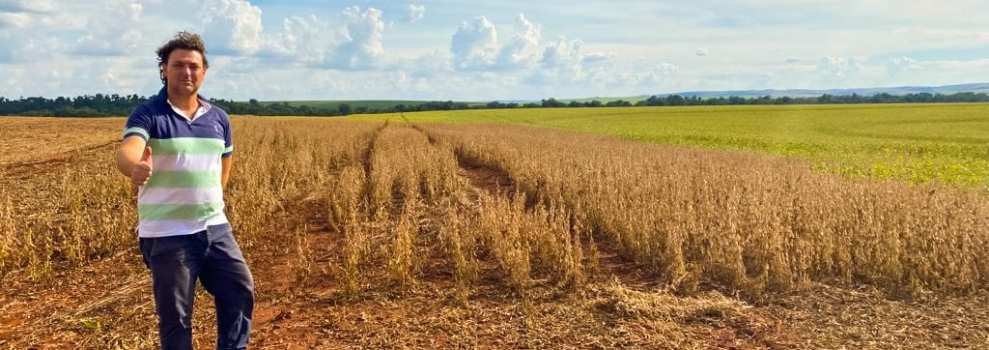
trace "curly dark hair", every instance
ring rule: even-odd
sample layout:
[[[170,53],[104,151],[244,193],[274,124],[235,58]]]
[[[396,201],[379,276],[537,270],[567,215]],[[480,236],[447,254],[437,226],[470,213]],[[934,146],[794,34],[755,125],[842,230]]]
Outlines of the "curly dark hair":
[[[176,49],[180,49],[196,51],[202,54],[204,69],[209,69],[209,64],[206,55],[206,47],[204,41],[200,35],[186,31],[179,31],[173,39],[169,41],[157,49],[156,53],[158,57],[158,61],[159,69],[166,65],[171,52]],[[163,84],[167,84],[166,80],[160,69],[160,76]]]

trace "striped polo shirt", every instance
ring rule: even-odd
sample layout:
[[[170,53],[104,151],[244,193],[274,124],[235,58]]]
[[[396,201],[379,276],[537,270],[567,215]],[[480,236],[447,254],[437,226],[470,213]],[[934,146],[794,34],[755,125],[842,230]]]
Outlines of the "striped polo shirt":
[[[190,234],[205,230],[207,226],[228,223],[224,211],[223,190],[221,181],[222,169],[221,158],[232,155],[232,132],[229,116],[220,108],[209,104],[203,97],[199,95],[200,111],[190,120],[180,114],[170,105],[164,87],[157,96],[136,108],[129,117],[123,135],[123,139],[135,135],[143,138],[152,149],[152,175],[138,193],[139,236],[149,238]]]

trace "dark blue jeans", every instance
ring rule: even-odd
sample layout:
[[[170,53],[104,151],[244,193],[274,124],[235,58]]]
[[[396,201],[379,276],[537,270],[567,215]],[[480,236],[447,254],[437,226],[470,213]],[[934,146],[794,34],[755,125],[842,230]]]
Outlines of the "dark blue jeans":
[[[153,238],[140,238],[140,247],[145,263],[151,271],[156,308],[159,319],[159,332],[162,348],[166,350],[192,350],[192,316],[196,285],[198,279],[207,291],[214,296],[217,319],[217,349],[246,349],[249,339],[254,299],[254,285],[252,277],[242,253],[235,239],[230,224],[209,226],[207,230],[188,235]]]

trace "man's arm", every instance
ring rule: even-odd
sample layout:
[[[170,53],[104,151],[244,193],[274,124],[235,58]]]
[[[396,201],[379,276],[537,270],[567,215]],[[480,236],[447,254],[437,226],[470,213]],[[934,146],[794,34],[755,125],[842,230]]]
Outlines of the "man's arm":
[[[136,165],[139,163],[147,143],[141,136],[132,135],[122,141],[116,153],[116,164],[119,171],[124,175],[128,177],[132,177],[132,172]]]
[[[222,158],[222,163],[221,184],[224,189],[228,182],[231,168],[232,166],[232,154]]]
[[[121,143],[116,155],[116,164],[120,172],[131,179],[134,186],[139,187],[144,186],[151,175],[152,169],[151,148],[147,146],[147,142],[140,136],[129,136]]]

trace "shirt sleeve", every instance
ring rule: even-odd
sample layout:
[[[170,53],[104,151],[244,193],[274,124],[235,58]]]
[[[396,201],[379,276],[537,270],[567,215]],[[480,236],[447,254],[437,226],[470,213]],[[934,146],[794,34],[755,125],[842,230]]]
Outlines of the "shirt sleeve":
[[[150,139],[150,130],[153,130],[150,110],[146,106],[142,105],[134,109],[134,110],[128,118],[122,138],[125,139],[130,136],[134,135],[142,137],[146,141]]]
[[[233,151],[232,132],[232,128],[229,116],[224,112],[221,119],[223,124],[224,134],[224,144],[225,148],[223,152],[222,157],[227,157],[231,156]]]

